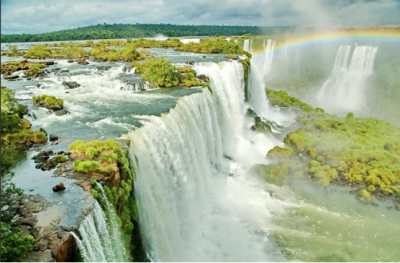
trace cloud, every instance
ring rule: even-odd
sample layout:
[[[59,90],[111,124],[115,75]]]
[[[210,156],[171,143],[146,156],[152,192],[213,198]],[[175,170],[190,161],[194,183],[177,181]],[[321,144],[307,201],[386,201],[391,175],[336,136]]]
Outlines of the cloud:
[[[18,33],[37,33],[48,32],[85,26],[101,23],[162,23],[200,25],[246,25],[267,26],[290,25],[326,27],[347,26],[372,26],[395,25],[400,26],[400,5],[398,0],[261,0],[223,0],[219,1],[209,0],[198,1],[192,0],[117,0],[113,1],[105,0],[2,0],[1,5],[1,19],[2,25],[1,30],[2,34]]]

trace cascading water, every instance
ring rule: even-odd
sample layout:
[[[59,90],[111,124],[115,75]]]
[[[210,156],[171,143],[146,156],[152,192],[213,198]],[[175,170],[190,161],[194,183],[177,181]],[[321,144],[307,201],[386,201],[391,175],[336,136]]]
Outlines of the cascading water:
[[[249,39],[245,39],[243,43],[243,50],[247,52],[250,52],[250,41]]]
[[[268,234],[260,230],[259,224],[268,225],[270,215],[267,208],[272,198],[247,176],[247,172],[254,163],[266,163],[265,154],[272,147],[280,143],[260,134],[253,134],[246,126],[244,95],[243,70],[241,64],[234,62],[212,63],[200,63],[193,66],[197,73],[207,75],[210,79],[213,95],[205,88],[203,92],[180,98],[175,108],[160,117],[154,117],[142,127],[127,134],[131,141],[131,152],[137,157],[135,191],[145,248],[150,259],[157,261],[254,261],[283,260],[283,258],[268,238]]]
[[[85,262],[126,262],[130,259],[124,246],[121,234],[118,226],[115,212],[108,200],[101,185],[97,183],[101,191],[102,197],[108,211],[110,220],[108,221],[100,205],[95,201],[94,209],[82,222],[79,228],[79,233],[81,238],[72,232],[70,233],[74,236]]]
[[[367,79],[373,72],[373,67],[375,58],[377,51],[377,47],[365,46],[355,46],[350,62],[349,61],[352,47],[348,45],[340,46],[335,61],[334,68],[330,77],[322,86],[316,95],[316,98],[320,105],[328,110],[337,112],[360,111],[364,109],[366,101],[365,98],[365,83]]]
[[[264,41],[264,60],[262,73],[264,78],[270,71],[272,66],[272,65],[274,54],[275,40],[269,39],[268,38],[266,46]]]

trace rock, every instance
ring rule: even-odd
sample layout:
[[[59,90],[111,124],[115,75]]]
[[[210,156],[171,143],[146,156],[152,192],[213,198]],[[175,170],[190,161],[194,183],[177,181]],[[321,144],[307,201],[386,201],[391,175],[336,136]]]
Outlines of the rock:
[[[52,250],[53,255],[57,261],[58,262],[72,262],[74,259],[74,253],[72,252],[75,252],[77,248],[77,244],[75,238],[69,233],[58,233],[58,237],[60,238],[57,245],[54,248],[51,244],[49,246]]]
[[[202,56],[202,58],[207,58],[207,56]]]
[[[84,180],[80,180],[76,183],[79,185],[86,191],[90,191],[92,188],[92,184],[88,181]]]
[[[31,78],[27,78],[27,80],[31,80]]]
[[[90,63],[88,62],[84,59],[80,59],[76,62],[79,64],[83,65],[87,65]]]
[[[100,71],[105,71],[111,68],[111,66],[98,66],[100,67],[95,67]]]
[[[59,137],[55,134],[50,134],[49,139],[50,141],[54,141],[59,139]]]
[[[60,73],[70,72],[69,71],[69,70],[61,70]]]
[[[73,63],[75,61],[71,60],[68,60],[67,63]]]
[[[130,72],[128,70],[129,68],[128,67],[124,67],[122,71],[124,72],[128,72],[126,71]]]
[[[209,82],[209,80],[207,76],[203,75],[201,75],[197,76],[198,79],[204,82]]]
[[[60,116],[65,115],[70,113],[66,110],[64,109],[60,110],[59,110],[55,112],[55,115]]]
[[[192,65],[194,65],[194,61],[191,61],[187,62],[187,64]]]
[[[56,192],[60,191],[65,190],[64,184],[62,183],[61,183],[57,185],[52,188],[54,192]]]
[[[64,151],[59,151],[57,154],[57,155],[62,154],[64,154]]]
[[[46,136],[47,138],[48,134],[43,128],[40,128],[39,131],[43,132]]]
[[[74,81],[67,82],[65,81],[63,82],[62,83],[62,84],[70,89],[72,89],[80,87],[81,85]]]
[[[30,253],[27,256],[27,262],[56,262],[56,261],[52,256],[51,250],[48,249],[44,251],[38,251]]]
[[[4,79],[15,79],[20,77],[17,75],[4,75],[4,77],[3,75]]]
[[[54,168],[58,165],[58,163],[55,158],[53,158],[51,159],[46,161],[40,169],[43,170],[50,170]]]
[[[43,163],[39,163],[34,167],[37,169],[42,169],[43,165]]]

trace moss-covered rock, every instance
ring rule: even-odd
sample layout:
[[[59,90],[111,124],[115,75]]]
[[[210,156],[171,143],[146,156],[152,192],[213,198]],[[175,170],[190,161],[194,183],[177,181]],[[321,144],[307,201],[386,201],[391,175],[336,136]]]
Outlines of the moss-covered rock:
[[[274,184],[282,187],[286,179],[290,172],[289,167],[282,163],[277,163],[279,164],[269,164],[267,165],[261,164],[253,166],[252,171],[254,173],[260,176],[269,183]]]
[[[270,150],[267,154],[268,157],[291,157],[296,155],[296,153],[290,148],[282,148],[278,146],[276,146]]]
[[[53,96],[48,95],[44,95],[40,96],[35,96],[32,98],[33,104],[39,107],[44,107],[55,111],[63,109],[63,103],[64,103],[63,99],[57,98]]]

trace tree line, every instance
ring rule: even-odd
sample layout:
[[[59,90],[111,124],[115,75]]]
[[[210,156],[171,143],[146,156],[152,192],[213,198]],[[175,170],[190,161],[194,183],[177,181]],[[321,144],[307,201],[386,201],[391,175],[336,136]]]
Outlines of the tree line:
[[[133,38],[148,37],[152,37],[158,34],[162,34],[169,37],[196,36],[209,36],[232,35],[237,35],[250,34],[255,35],[264,34],[271,35],[294,31],[295,27],[284,26],[272,27],[242,26],[197,25],[183,25],[161,24],[100,24],[59,31],[37,34],[21,34],[1,35],[1,43],[18,42],[60,41],[73,40],[108,39]]]

